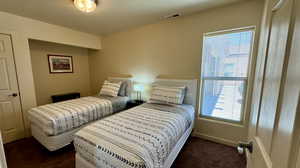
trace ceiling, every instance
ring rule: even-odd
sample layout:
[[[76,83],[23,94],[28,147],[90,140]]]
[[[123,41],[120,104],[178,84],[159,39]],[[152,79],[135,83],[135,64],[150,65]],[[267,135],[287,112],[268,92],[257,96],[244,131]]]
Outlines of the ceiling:
[[[202,10],[228,4],[244,0],[99,0],[98,8],[93,13],[83,13],[76,9],[73,4],[73,0],[0,0],[0,11],[12,13],[18,15],[23,16],[42,21],[67,27],[84,32],[100,35],[116,32],[137,26],[157,22],[167,15],[178,13],[184,15],[188,15]]]

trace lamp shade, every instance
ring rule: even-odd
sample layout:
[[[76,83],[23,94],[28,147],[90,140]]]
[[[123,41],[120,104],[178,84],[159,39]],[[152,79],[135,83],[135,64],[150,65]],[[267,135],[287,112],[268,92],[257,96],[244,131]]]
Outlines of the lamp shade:
[[[144,90],[144,86],[141,84],[135,84],[133,88],[135,90],[133,91],[142,92]]]

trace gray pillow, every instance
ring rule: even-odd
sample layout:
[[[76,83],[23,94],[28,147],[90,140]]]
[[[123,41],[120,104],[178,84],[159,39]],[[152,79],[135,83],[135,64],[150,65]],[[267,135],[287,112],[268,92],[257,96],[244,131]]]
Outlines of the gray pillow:
[[[124,97],[126,96],[126,92],[127,86],[128,85],[126,81],[123,81],[120,88],[118,95]]]

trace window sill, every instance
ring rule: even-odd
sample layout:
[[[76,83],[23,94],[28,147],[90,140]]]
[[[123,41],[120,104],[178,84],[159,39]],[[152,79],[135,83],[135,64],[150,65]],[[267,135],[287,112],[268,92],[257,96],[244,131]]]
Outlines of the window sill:
[[[242,122],[228,121],[230,120],[224,120],[216,118],[212,118],[200,117],[198,115],[197,120],[198,121],[206,121],[214,123],[229,125],[236,127],[245,128],[245,126],[244,122],[240,121]]]

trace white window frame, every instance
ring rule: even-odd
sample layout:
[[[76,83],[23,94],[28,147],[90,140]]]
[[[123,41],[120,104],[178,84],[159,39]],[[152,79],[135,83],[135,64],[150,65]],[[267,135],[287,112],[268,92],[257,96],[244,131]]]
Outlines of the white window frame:
[[[203,40],[202,52],[201,61],[200,90],[199,108],[199,112],[198,117],[207,119],[220,121],[237,124],[242,125],[245,123],[246,110],[249,103],[248,99],[249,85],[249,80],[247,79],[251,78],[251,72],[253,61],[252,56],[253,58],[253,50],[255,34],[255,26],[251,26],[249,27],[238,28],[236,29],[225,30],[214,32],[204,33],[202,42]],[[244,32],[247,31],[252,31],[252,36],[248,63],[247,76],[248,77],[205,77],[203,76],[204,68],[204,63],[202,60],[204,60],[204,55],[205,37],[213,36],[232,33]],[[237,121],[223,118],[210,116],[202,115],[202,106],[204,99],[203,91],[204,89],[204,84],[206,80],[224,81],[228,80],[231,81],[240,81],[244,82],[243,96],[243,100],[241,108],[240,121]]]

